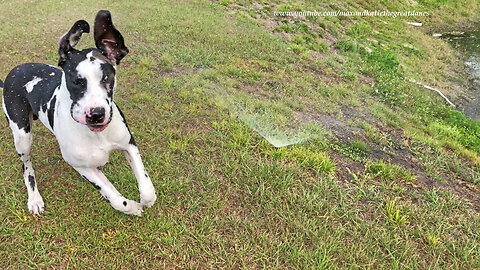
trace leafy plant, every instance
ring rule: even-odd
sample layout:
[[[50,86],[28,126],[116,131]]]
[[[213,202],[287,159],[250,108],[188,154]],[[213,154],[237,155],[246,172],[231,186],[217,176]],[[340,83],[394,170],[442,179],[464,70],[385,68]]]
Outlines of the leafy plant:
[[[408,220],[408,216],[404,213],[401,210],[397,205],[395,200],[390,200],[386,202],[385,209],[385,215],[390,224],[397,226],[403,226],[407,224]]]

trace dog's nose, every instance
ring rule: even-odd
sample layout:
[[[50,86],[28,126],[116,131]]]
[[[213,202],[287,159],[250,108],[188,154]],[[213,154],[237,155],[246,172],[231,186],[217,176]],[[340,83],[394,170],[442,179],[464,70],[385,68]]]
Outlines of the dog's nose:
[[[87,111],[86,119],[88,124],[98,124],[103,122],[105,118],[105,109],[102,107],[95,107],[97,108],[92,108],[88,113]]]

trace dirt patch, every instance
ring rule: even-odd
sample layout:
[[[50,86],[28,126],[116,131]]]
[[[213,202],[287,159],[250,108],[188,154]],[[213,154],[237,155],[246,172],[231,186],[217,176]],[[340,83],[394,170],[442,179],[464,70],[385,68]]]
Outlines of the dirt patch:
[[[312,116],[313,121],[321,125],[333,135],[333,143],[345,145],[354,140],[359,140],[367,143],[370,150],[368,155],[368,159],[373,160],[383,160],[398,165],[407,170],[417,178],[412,183],[402,182],[398,182],[398,184],[410,190],[414,189],[422,192],[425,190],[438,189],[449,191],[471,203],[471,207],[477,211],[480,211],[480,197],[478,186],[470,182],[458,178],[453,175],[442,175],[440,181],[428,175],[425,167],[413,152],[408,147],[404,145],[405,137],[402,130],[386,126],[382,124],[376,124],[375,126],[380,133],[388,135],[391,142],[390,146],[380,145],[371,141],[365,134],[364,130],[354,126],[347,124],[348,120],[368,119],[368,115],[363,114],[354,108],[343,108],[342,111],[344,116],[340,119],[335,117],[326,115]],[[351,172],[358,174],[365,171],[365,162],[355,161],[335,150],[330,150],[329,155],[336,164],[336,178],[344,183],[348,182],[352,182],[354,178]]]

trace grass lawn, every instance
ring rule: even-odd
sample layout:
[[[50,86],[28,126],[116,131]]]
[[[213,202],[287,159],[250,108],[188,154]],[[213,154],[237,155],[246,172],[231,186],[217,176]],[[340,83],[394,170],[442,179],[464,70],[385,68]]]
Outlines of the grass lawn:
[[[158,194],[157,202],[139,218],[124,215],[116,211],[62,159],[56,140],[40,122],[35,122],[33,156],[38,186],[47,210],[40,216],[32,216],[28,211],[21,162],[14,151],[13,138],[6,122],[0,120],[0,269],[30,268],[117,269],[149,268],[300,269],[363,268],[480,269],[480,124],[447,107],[443,99],[419,84],[426,84],[439,89],[458,105],[468,97],[468,79],[462,63],[445,41],[431,37],[434,29],[455,29],[460,23],[479,18],[480,4],[475,0],[450,1],[436,0],[403,1],[357,0],[324,2],[307,0],[134,1],[36,1],[4,0],[0,9],[0,77],[2,81],[14,66],[26,62],[58,63],[58,39],[76,20],[85,19],[92,25],[95,14],[101,9],[111,10],[115,25],[122,33],[130,53],[119,66],[115,99],[126,116]],[[429,17],[274,17],[274,11],[365,10],[428,11]],[[109,163],[102,169],[114,185],[128,198],[139,200],[135,177],[121,153],[112,153]],[[83,36],[77,48],[91,47],[94,43],[92,34]],[[425,24],[419,28],[405,23],[414,21]]]

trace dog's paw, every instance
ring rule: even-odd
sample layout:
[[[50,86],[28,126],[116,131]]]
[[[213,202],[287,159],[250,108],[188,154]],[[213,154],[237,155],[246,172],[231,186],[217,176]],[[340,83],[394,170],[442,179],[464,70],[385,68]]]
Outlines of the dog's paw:
[[[124,200],[122,203],[123,208],[121,211],[126,214],[130,215],[141,216],[143,211],[143,205],[135,201],[129,200]]]
[[[32,196],[28,198],[28,208],[31,213],[35,215],[38,215],[44,211],[44,203],[42,198],[41,195],[37,193]]]
[[[140,201],[142,205],[148,207],[148,208],[152,207],[155,202],[157,198],[156,194],[154,193],[147,197],[146,195],[145,197],[141,196],[141,200]]]

